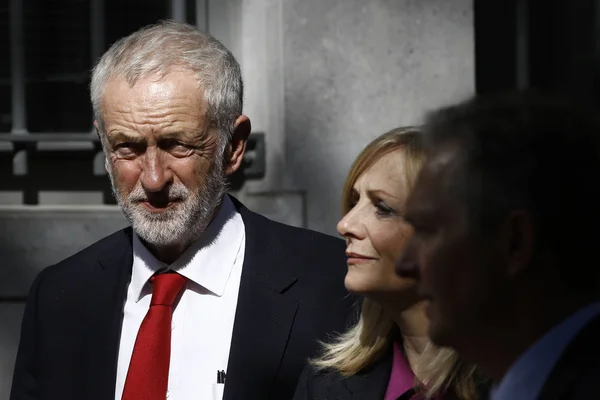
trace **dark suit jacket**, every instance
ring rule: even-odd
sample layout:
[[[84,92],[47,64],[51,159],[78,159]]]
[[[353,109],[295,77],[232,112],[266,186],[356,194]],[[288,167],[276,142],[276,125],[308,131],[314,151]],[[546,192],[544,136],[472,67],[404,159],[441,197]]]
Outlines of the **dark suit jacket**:
[[[393,360],[393,352],[391,348],[380,361],[371,367],[357,374],[346,377],[334,371],[317,371],[309,364],[304,370],[299,381],[293,400],[383,400],[386,393],[391,373]],[[478,381],[478,397],[485,400],[488,396],[489,390],[489,382],[481,377]],[[398,400],[409,400],[416,392],[410,391],[402,395]],[[453,393],[445,393],[443,400],[454,400],[459,398]]]
[[[569,345],[557,363],[547,380],[541,392],[539,400],[579,400],[600,399],[600,316],[597,317],[584,328]]]
[[[305,368],[299,381],[293,400],[383,400],[386,392],[391,372],[393,357],[392,351],[389,351],[381,361],[377,363],[372,367],[355,375],[345,377],[334,371],[317,371],[310,365]]]
[[[316,340],[331,332],[345,330],[353,299],[348,296],[343,284],[346,267],[343,241],[326,235],[273,222],[248,210],[238,202],[234,201],[246,227],[246,249],[233,331],[224,396],[224,400],[251,399],[291,399],[307,357],[312,356],[317,348]],[[132,230],[128,228],[105,238],[71,257],[42,271],[34,281],[26,305],[10,400],[48,399],[65,400],[114,400],[117,361],[126,292],[131,277],[132,261]]]

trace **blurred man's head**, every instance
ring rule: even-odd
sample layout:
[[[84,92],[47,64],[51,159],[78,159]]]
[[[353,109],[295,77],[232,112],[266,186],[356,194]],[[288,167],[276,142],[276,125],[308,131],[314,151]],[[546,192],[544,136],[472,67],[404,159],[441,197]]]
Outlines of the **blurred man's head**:
[[[600,222],[600,189],[596,181],[600,173],[600,128],[595,118],[567,102],[530,93],[520,93],[489,97],[480,97],[430,114],[425,128],[428,158],[408,202],[406,217],[415,230],[414,238],[397,270],[400,275],[415,275],[420,279],[421,291],[430,299],[431,337],[437,344],[457,347],[461,351],[479,339],[483,340],[511,327],[513,317],[530,304],[556,306],[555,302],[595,295],[599,283],[595,257],[597,227]]]
[[[103,56],[94,69],[91,84],[91,96],[98,130],[106,156],[106,165],[116,198],[135,231],[146,243],[157,248],[172,248],[179,252],[199,236],[210,222],[226,191],[227,176],[239,168],[250,129],[249,121],[242,113],[243,84],[239,65],[230,52],[216,39],[185,24],[166,22],[142,29],[116,42]]]

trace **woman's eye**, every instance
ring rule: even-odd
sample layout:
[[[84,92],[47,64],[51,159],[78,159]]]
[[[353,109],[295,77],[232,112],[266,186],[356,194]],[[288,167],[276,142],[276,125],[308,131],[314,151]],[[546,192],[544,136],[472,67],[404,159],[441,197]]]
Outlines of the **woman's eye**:
[[[358,203],[359,199],[359,197],[355,195],[352,195],[349,200],[348,204],[349,208],[350,209],[354,208]]]
[[[382,216],[386,216],[394,214],[394,210],[382,202],[377,202],[379,203],[375,203],[375,206],[377,214]]]

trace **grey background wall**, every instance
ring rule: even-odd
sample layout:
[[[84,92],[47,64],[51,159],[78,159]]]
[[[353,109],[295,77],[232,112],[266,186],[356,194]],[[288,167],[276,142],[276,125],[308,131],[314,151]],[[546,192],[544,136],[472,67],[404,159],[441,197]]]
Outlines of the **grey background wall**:
[[[339,194],[346,173],[355,156],[372,138],[396,126],[419,123],[424,111],[466,97],[474,91],[474,50],[472,4],[469,0],[195,0],[195,18],[198,26],[209,31],[232,50],[242,65],[246,83],[246,114],[252,119],[254,132],[265,132],[267,150],[266,175],[262,180],[247,182],[237,194],[249,207],[280,221],[333,234],[339,215]],[[0,194],[0,271],[0,399],[8,397],[22,310],[22,300],[33,277],[40,269],[67,256],[124,225],[124,220],[114,206],[101,205],[102,195],[68,191],[44,195],[38,206],[24,206],[18,193]],[[173,17],[188,19],[179,1],[165,2]],[[12,174],[11,165],[0,163],[1,174]],[[0,96],[10,96],[3,88]]]
[[[374,137],[397,126],[419,123],[424,111],[470,95],[474,90],[473,32],[471,0],[441,0],[409,1],[379,0],[375,1],[347,0],[291,0],[283,2],[283,45],[285,101],[286,168],[288,181],[292,186],[308,189],[308,227],[333,234],[339,215],[339,196],[347,171],[358,152]]]
[[[306,227],[333,234],[338,217],[339,196],[345,175],[358,152],[374,137],[396,126],[419,123],[427,110],[467,97],[474,92],[474,54],[473,9],[472,0],[372,0],[235,0],[208,2],[211,32],[233,50],[244,68],[247,91],[245,108],[256,130],[267,132],[268,176],[261,182],[250,182],[247,192],[294,190],[306,191]]]

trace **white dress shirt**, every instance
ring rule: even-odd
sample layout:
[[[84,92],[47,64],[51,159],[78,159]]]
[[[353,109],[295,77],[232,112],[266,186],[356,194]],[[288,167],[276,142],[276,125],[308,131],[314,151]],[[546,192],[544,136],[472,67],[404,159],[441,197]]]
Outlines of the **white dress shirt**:
[[[121,399],[132,353],[139,328],[149,308],[152,289],[148,282],[151,276],[158,270],[173,269],[188,279],[186,288],[173,313],[171,355],[168,385],[168,400],[216,399],[222,397],[223,384],[217,384],[217,370],[226,370],[229,354],[245,249],[245,233],[243,221],[229,197],[225,196],[222,206],[200,240],[191,245],[181,257],[169,266],[157,260],[143,245],[137,235],[133,235],[133,257],[132,276],[127,292],[118,359],[115,400]]]
[[[600,302],[596,302],[576,312],[552,329],[521,355],[508,371],[500,383],[492,389],[490,400],[536,400],[553,369],[568,346],[581,331],[596,317],[600,314]]]

